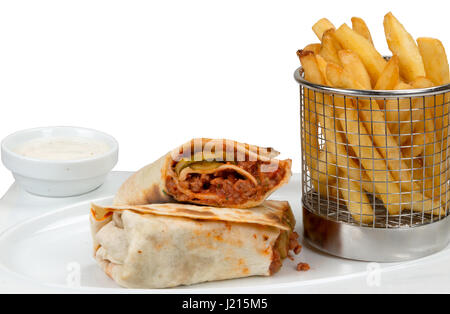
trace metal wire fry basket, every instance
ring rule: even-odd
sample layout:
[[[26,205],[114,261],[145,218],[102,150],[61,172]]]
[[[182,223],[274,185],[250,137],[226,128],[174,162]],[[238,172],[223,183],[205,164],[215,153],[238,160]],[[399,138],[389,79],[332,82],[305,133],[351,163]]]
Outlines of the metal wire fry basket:
[[[314,247],[340,257],[367,261],[388,262],[408,260],[425,256],[437,252],[448,245],[450,237],[449,207],[450,203],[450,160],[449,125],[450,85],[422,89],[385,91],[343,90],[310,83],[304,79],[303,71],[300,67],[295,73],[295,78],[300,86],[300,100],[302,155],[302,196],[305,239]]]

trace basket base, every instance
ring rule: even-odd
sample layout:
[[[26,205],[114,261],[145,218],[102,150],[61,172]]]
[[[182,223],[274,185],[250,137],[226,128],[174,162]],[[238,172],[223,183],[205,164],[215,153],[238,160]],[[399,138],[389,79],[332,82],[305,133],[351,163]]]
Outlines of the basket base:
[[[397,228],[397,229],[361,227],[345,223],[328,220],[327,218],[316,214],[303,207],[304,239],[312,246],[322,251],[332,255],[348,259],[372,262],[396,262],[412,260],[430,255],[443,249],[450,243],[450,219],[447,217],[437,222],[421,226],[410,228]]]

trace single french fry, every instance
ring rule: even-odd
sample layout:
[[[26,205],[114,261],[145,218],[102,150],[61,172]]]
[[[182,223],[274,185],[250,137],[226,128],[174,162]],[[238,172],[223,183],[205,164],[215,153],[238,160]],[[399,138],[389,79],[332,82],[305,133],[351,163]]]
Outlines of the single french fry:
[[[364,89],[368,90],[372,90],[371,80],[369,75],[364,65],[361,60],[357,54],[349,50],[340,50],[338,53],[340,61],[343,66],[344,70],[348,71],[353,77],[355,79],[359,82]]]
[[[352,23],[352,29],[364,37],[373,45],[373,42],[372,37],[370,31],[367,26],[367,25],[364,20],[358,17],[354,17],[351,19]]]
[[[317,62],[315,54],[313,51],[304,50],[300,50],[296,52],[299,58],[305,73],[305,79],[309,81],[314,83],[323,85],[324,81],[325,81],[323,76],[317,64]]]
[[[363,190],[360,184],[350,179],[347,173],[342,169],[339,174],[338,187],[340,194],[344,200],[346,204],[348,210],[352,215],[353,219],[358,222],[369,224],[373,222],[373,207],[370,202],[367,196]]]
[[[418,38],[417,41],[419,50],[423,60],[425,68],[426,76],[436,85],[440,85],[449,84],[450,80],[449,65],[447,57],[444,46],[438,39],[428,38]]]
[[[358,54],[361,60],[364,64],[371,78],[372,85],[375,85],[382,73],[385,67],[387,62],[382,56],[367,39],[353,30],[345,24],[335,31],[334,36],[339,42],[344,49],[351,50]]]
[[[412,81],[420,76],[425,76],[425,67],[420,53],[416,43],[412,36],[408,33],[402,24],[396,19],[392,13],[389,13],[385,16],[384,21],[385,35],[389,48],[393,54],[399,56],[400,75],[409,81]]]
[[[439,40],[431,38],[418,38],[418,44],[420,53],[424,62],[427,77],[436,85],[450,84],[449,62],[443,45]],[[443,140],[443,150],[441,153],[441,161],[446,160],[448,156],[447,148],[448,138],[449,113],[450,93],[446,93],[445,95],[439,95],[435,97],[435,106],[434,117],[436,120],[436,124],[437,138]],[[441,182],[447,179],[448,166],[445,164],[445,173],[439,181]]]
[[[399,64],[398,57],[394,55],[388,62],[382,72],[375,86],[374,90],[394,90],[395,86],[397,86],[400,81]]]
[[[321,48],[321,44],[319,43],[312,43],[314,44],[310,44],[306,46],[303,50],[306,51],[311,51],[315,53],[316,54],[318,54],[319,53]]]
[[[326,79],[326,68],[328,63],[320,54],[316,54],[316,58],[319,69],[321,73],[324,78],[324,83],[329,86],[330,86],[330,82],[329,84],[327,77]]]
[[[315,23],[312,28],[318,39],[322,41],[323,34],[328,30],[331,29],[335,29],[335,27],[328,19],[324,18],[321,19]]]
[[[340,64],[340,58],[339,60],[338,52],[341,47],[334,37],[334,34],[335,30],[333,29],[328,29],[323,35],[322,40],[322,44],[321,49],[319,54],[328,62],[332,62],[338,64]]]

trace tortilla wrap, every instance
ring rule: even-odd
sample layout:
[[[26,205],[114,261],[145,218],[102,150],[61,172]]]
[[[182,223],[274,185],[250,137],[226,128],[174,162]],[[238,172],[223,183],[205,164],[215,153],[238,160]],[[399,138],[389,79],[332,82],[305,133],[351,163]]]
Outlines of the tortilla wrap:
[[[203,282],[253,276],[269,276],[278,271],[282,264],[282,260],[288,256],[289,249],[299,253],[297,235],[294,231],[295,220],[288,202],[266,201],[260,206],[251,210],[209,207],[183,204],[161,204],[138,206],[126,206],[104,207],[92,204],[91,227],[94,244],[94,255],[96,260],[106,274],[121,286],[129,288],[163,288],[194,284]]]
[[[255,207],[263,203],[269,195],[289,181],[291,174],[291,160],[279,160],[275,158],[279,153],[272,149],[259,147],[228,140],[194,139],[172,151],[155,162],[141,169],[131,176],[120,188],[114,200],[114,205],[137,205],[179,202],[218,207],[241,208],[250,208]]]

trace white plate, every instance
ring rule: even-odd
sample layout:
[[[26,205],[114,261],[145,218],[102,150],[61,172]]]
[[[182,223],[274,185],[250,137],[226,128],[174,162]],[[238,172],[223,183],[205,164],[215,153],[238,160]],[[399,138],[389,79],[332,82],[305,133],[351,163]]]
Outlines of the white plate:
[[[62,291],[105,292],[119,293],[128,291],[119,287],[100,270],[92,256],[92,248],[88,218],[90,201],[94,201],[103,204],[111,204],[113,192],[126,176],[115,176],[109,179],[116,181],[101,192],[88,196],[83,200],[77,199],[76,204],[61,207],[22,222],[0,234],[0,279],[3,274],[8,276],[10,285],[18,289],[22,286],[34,291]],[[450,291],[448,283],[450,276],[449,266],[450,258],[450,250],[446,250],[433,256],[413,262],[379,265],[341,259],[326,255],[306,247],[295,261],[286,260],[281,271],[272,277],[255,277],[207,283],[173,289],[159,290],[148,290],[144,292],[181,292],[185,293],[228,292],[387,292],[421,291],[425,290],[439,292]],[[301,233],[300,196],[299,176],[295,176],[290,184],[273,195],[271,199],[289,200],[298,220],[297,232]],[[294,269],[299,261],[309,263],[312,269],[307,272],[299,272]],[[63,200],[48,199],[49,202],[63,202]],[[40,198],[39,208],[44,202],[44,198]],[[429,280],[430,286],[423,285]]]

